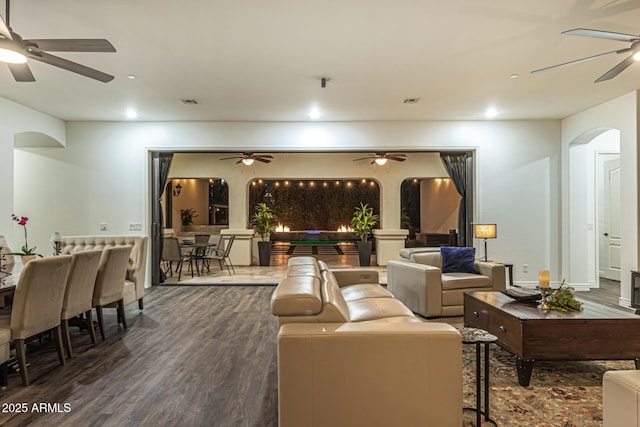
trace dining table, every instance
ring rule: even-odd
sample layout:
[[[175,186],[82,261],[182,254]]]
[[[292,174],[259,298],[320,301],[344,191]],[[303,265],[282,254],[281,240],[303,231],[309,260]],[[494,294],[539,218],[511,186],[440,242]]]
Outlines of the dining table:
[[[218,246],[213,244],[207,243],[201,243],[181,242],[180,247],[181,253],[188,253],[190,260],[191,265],[191,261],[195,261],[195,266],[196,272],[199,278],[201,275],[201,270],[198,265],[198,261],[201,260],[203,263],[203,270],[204,268],[204,258],[206,254],[207,249],[213,247]],[[192,273],[193,276],[193,270]]]

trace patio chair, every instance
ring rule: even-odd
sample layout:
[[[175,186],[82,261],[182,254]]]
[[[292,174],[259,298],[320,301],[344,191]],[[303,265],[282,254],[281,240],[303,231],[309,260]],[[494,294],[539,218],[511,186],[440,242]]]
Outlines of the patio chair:
[[[207,250],[203,258],[207,260],[218,260],[221,270],[224,270],[223,263],[227,268],[229,274],[231,277],[231,269],[235,275],[235,270],[232,264],[229,256],[233,243],[235,239],[235,235],[231,235],[227,241],[224,250]]]
[[[168,237],[163,239],[162,261],[165,263],[165,274],[170,273],[172,278],[173,272],[173,262],[177,263],[175,271],[178,272],[178,281],[180,281],[182,268],[184,261],[188,261],[191,266],[191,251],[182,253],[177,237]]]

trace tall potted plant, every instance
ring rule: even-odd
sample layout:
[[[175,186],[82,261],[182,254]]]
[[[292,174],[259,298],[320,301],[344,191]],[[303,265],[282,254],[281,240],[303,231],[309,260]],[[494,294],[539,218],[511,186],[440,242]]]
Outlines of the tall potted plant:
[[[255,210],[251,222],[255,231],[260,235],[261,239],[258,243],[259,259],[260,266],[270,266],[271,242],[269,239],[269,235],[273,230],[277,221],[277,217],[266,203],[262,202],[255,206]]]
[[[373,213],[373,208],[368,205],[361,202],[359,207],[356,207],[351,222],[351,226],[354,230],[361,240],[358,244],[359,260],[361,266],[369,266],[372,252],[372,242],[368,239],[373,229],[379,220],[379,216]]]

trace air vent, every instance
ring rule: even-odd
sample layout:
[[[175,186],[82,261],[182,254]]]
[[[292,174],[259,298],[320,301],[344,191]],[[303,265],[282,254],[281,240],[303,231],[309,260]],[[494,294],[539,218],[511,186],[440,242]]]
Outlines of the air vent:
[[[180,101],[185,104],[190,105],[197,105],[200,103],[196,100],[194,99],[181,99]]]
[[[416,104],[422,99],[420,98],[407,98],[403,100],[403,103],[408,104]]]

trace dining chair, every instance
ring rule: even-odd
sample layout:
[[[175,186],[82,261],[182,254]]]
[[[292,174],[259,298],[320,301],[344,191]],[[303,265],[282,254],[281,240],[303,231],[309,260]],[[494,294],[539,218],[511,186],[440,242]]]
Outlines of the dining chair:
[[[132,248],[128,246],[113,247],[105,248],[102,253],[97,273],[93,295],[92,304],[96,309],[98,325],[102,340],[105,340],[103,312],[103,308],[116,306],[119,320],[125,329],[127,329],[127,325],[124,308],[123,292],[129,256]]]
[[[209,242],[210,236],[209,234],[196,234],[195,237],[195,243],[198,244],[206,244]]]
[[[180,281],[182,268],[185,260],[191,263],[191,252],[182,252],[177,238],[172,237],[163,238],[162,262],[165,262],[165,274],[169,273],[173,276],[173,262],[177,263],[176,268],[176,272],[178,272],[178,281]]]
[[[67,255],[36,259],[24,265],[15,291],[11,314],[0,318],[0,329],[10,329],[16,352],[16,356],[23,385],[28,386],[30,382],[26,357],[25,340],[44,332],[53,331],[56,348],[60,365],[65,365],[61,332],[61,313],[68,274],[71,266],[72,257]]]
[[[69,328],[69,320],[83,315],[85,316],[83,320],[88,330],[93,344],[97,343],[93,325],[92,306],[92,299],[102,251],[98,250],[76,252],[72,255],[71,266],[67,280],[61,315],[61,323],[64,347],[68,358],[73,357]]]
[[[226,242],[224,250],[220,252],[220,250],[208,252],[204,255],[207,260],[218,260],[221,270],[224,270],[223,263],[227,268],[229,274],[231,277],[231,269],[235,275],[235,270],[231,262],[230,257],[230,253],[233,243],[235,239],[235,235],[231,235]]]

